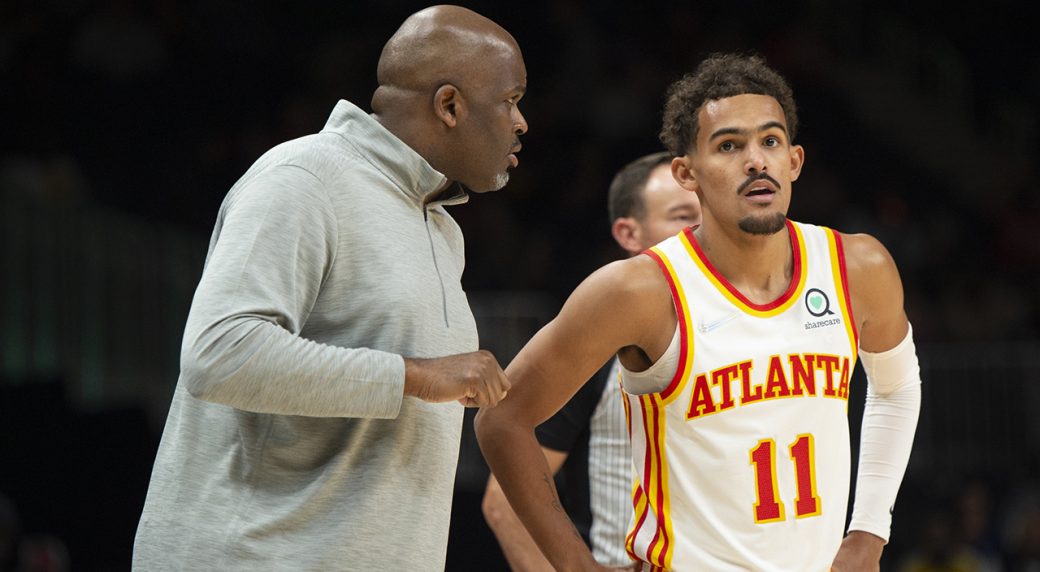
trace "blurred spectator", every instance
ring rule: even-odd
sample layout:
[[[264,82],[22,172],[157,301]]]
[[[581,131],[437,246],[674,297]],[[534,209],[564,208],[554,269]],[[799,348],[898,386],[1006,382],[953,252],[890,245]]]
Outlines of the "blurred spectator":
[[[969,546],[961,540],[955,513],[947,508],[936,507],[930,510],[919,533],[918,544],[903,557],[898,565],[898,572],[997,572],[995,568],[991,567]]]
[[[0,494],[0,572],[5,572],[17,570],[19,559],[19,545],[21,533],[19,520],[13,504],[2,494]]]
[[[1012,494],[1008,499],[1005,515],[1003,535],[1005,569],[1011,572],[1040,572],[1040,486],[1035,482],[1028,482]]]
[[[23,535],[18,514],[13,503],[0,492],[0,572],[69,572],[70,562],[67,549],[63,541],[51,535]]]
[[[956,500],[957,522],[960,529],[956,531],[959,540],[963,542],[966,548],[973,552],[980,563],[982,570],[999,570],[1001,557],[998,533],[994,520],[993,491],[988,481],[980,477],[976,477],[967,480],[961,487]]]
[[[160,28],[137,10],[137,3],[133,0],[108,0],[100,4],[99,8],[83,21],[73,41],[72,48],[73,60],[79,68],[97,73],[109,79],[121,81],[158,73],[167,55],[165,43]]]
[[[0,156],[0,198],[5,194],[22,197],[36,203],[59,207],[77,206],[83,202],[87,193],[87,184],[78,162],[74,157],[62,154],[46,157],[27,155],[16,155]]]
[[[71,569],[68,551],[64,543],[56,537],[49,535],[26,537],[22,543],[22,559],[20,571],[29,572],[67,572]]]

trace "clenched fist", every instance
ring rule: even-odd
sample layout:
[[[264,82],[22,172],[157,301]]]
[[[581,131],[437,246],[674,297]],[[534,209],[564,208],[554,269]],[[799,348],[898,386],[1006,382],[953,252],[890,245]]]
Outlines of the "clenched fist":
[[[510,387],[510,383],[493,354],[485,349],[474,352],[437,358],[405,358],[405,395],[413,396],[428,402],[438,403],[455,400],[467,407],[493,407],[505,397]]]

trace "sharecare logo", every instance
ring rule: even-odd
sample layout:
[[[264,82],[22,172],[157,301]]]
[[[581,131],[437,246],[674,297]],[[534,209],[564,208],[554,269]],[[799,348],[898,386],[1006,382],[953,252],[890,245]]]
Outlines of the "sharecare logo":
[[[830,310],[830,301],[826,294],[821,289],[813,288],[806,291],[805,301],[805,305],[808,312],[815,317],[821,317],[825,315],[832,315],[835,313]]]

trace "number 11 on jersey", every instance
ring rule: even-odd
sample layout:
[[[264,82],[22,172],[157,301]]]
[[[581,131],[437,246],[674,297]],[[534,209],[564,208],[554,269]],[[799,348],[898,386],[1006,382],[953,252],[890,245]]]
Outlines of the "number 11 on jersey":
[[[785,518],[784,503],[777,497],[776,458],[776,447],[773,439],[762,439],[750,452],[750,462],[754,469],[757,501],[754,506],[754,519],[757,524],[781,521]],[[821,514],[821,502],[817,495],[814,440],[811,434],[801,434],[787,447],[793,464],[797,489],[795,500],[795,512],[796,518],[812,517]]]

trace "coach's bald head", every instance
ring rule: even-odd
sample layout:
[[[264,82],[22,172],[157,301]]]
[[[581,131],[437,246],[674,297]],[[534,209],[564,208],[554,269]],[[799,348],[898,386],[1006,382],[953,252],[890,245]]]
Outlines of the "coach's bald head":
[[[410,16],[384,46],[378,63],[377,74],[378,86],[372,98],[373,116],[451,180],[461,182],[474,191],[494,190],[504,185],[510,163],[509,154],[519,149],[518,135],[527,131],[527,123],[515,107],[526,88],[526,70],[519,47],[513,37],[498,24],[470,10],[458,6],[442,5],[425,9]]]
[[[378,99],[382,89],[416,91],[425,91],[445,83],[465,83],[481,72],[487,72],[488,58],[498,52],[510,52],[519,56],[520,50],[512,36],[495,22],[470,10],[457,6],[444,5],[427,8],[410,16],[384,46],[377,68],[377,78],[380,89],[375,93]]]

